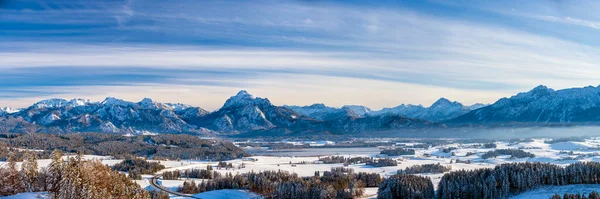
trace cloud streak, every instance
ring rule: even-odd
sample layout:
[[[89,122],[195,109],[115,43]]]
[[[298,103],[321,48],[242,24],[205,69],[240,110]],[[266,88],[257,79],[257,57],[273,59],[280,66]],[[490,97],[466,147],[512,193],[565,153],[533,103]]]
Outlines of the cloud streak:
[[[509,4],[498,6],[476,3],[467,5],[432,2],[417,5],[407,4],[381,5],[334,2],[305,3],[297,2],[258,3],[247,1],[180,1],[176,3],[160,1],[112,1],[108,2],[62,1],[50,5],[32,1],[25,5],[13,5],[1,10],[0,29],[0,69],[7,72],[0,74],[1,82],[0,98],[30,100],[36,97],[33,91],[41,91],[39,98],[53,95],[85,97],[112,94],[124,95],[132,99],[136,87],[148,91],[146,95],[157,97],[159,91],[177,91],[182,93],[167,92],[173,98],[162,101],[177,101],[186,97],[212,96],[210,101],[192,103],[204,107],[218,107],[223,99],[240,89],[252,89],[267,97],[273,96],[282,104],[311,104],[322,99],[333,105],[348,103],[368,105],[374,107],[391,106],[403,103],[430,103],[441,96],[465,102],[486,102],[542,84],[557,88],[564,88],[599,84],[600,49],[593,43],[584,42],[568,30],[553,29],[552,34],[529,27],[532,19],[545,22],[537,28],[544,30],[567,24],[595,28],[594,19],[588,16],[559,17],[553,8],[546,6],[530,16],[547,16],[540,18],[526,17],[524,12],[532,8],[529,4],[514,10]],[[378,97],[370,99],[348,95],[366,92]],[[467,13],[463,16],[452,15],[457,10]],[[296,97],[287,90],[304,94]],[[332,100],[335,95],[349,98]],[[565,6],[564,11],[573,12],[572,8]]]

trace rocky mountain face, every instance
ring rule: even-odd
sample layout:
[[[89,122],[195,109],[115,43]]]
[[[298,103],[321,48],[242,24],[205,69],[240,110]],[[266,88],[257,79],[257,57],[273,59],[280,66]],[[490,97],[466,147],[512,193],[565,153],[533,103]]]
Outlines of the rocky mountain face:
[[[190,120],[188,122],[202,126],[221,132],[232,132],[236,131],[243,132],[273,129],[277,127],[288,127],[298,121],[307,120],[308,118],[284,107],[279,107],[272,105],[268,99],[264,98],[257,98],[242,90],[237,95],[233,96],[226,101],[222,108],[203,117],[195,120]]]
[[[567,123],[596,123],[600,122],[600,87],[596,87],[590,86],[582,88],[576,88],[560,90],[556,91],[545,86],[539,86],[529,91],[518,94],[509,98],[503,98],[489,106],[475,110],[466,114],[447,121],[447,123],[454,124],[482,124],[515,123],[527,123],[540,124],[559,123],[563,124]]]

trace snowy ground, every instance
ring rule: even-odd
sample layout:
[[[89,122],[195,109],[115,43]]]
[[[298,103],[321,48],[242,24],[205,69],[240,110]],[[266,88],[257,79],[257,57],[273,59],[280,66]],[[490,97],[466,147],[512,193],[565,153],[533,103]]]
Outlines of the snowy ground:
[[[27,193],[21,193],[16,195],[3,197],[0,197],[0,199],[48,199],[51,197],[47,196],[47,193],[45,192],[31,192]]]
[[[530,191],[511,197],[511,199],[547,199],[551,198],[554,194],[558,193],[562,196],[566,193],[574,194],[578,194],[583,193],[587,195],[591,192],[600,190],[600,185],[596,184],[581,184],[583,185],[578,185],[556,186],[549,186]]]
[[[491,168],[498,164],[514,162],[547,162],[564,166],[578,161],[600,161],[600,139],[589,139],[584,142],[563,142],[552,144],[545,143],[543,139],[536,139],[531,142],[515,143],[497,142],[497,149],[485,149],[473,147],[477,143],[467,144],[451,144],[443,146],[431,147],[427,149],[416,149],[416,155],[410,156],[391,157],[400,161],[398,166],[392,167],[373,167],[362,164],[348,165],[356,172],[374,172],[386,176],[395,174],[399,169],[403,169],[409,166],[434,163],[451,166],[453,171],[464,169],[468,170],[482,168]],[[327,171],[334,167],[341,167],[343,164],[318,164],[316,156],[296,157],[291,154],[277,152],[276,155],[287,154],[283,156],[252,156],[258,161],[247,161],[240,159],[225,161],[233,164],[234,169],[215,169],[222,173],[244,173],[252,171],[279,170],[294,172],[301,176],[312,176],[317,171]],[[481,155],[488,151],[507,148],[520,149],[535,154],[536,158],[511,159],[508,155],[490,159],[482,159]],[[168,168],[162,171],[181,170],[194,168],[199,169],[205,169],[209,164],[216,168],[217,162],[184,160],[182,161],[159,161]],[[338,149],[332,148],[330,153],[350,157],[358,156],[375,157],[387,157],[378,154],[377,150],[362,150],[359,154],[347,149]],[[552,195],[561,189],[548,188],[526,193],[525,197],[518,196],[514,198],[530,198],[537,194],[542,198],[548,198],[548,194]],[[93,156],[85,155],[84,159],[100,159],[104,164],[113,165],[121,161],[107,156]],[[161,180],[162,185],[174,190],[179,186],[183,184],[183,180],[171,180],[167,181]],[[443,174],[421,174],[431,178],[436,188]],[[149,176],[145,175],[143,180],[135,181],[146,189],[152,189],[148,182]],[[377,188],[367,188],[366,193],[366,198],[372,198],[376,196]],[[585,185],[579,186],[565,186],[563,189],[576,191],[580,188],[585,191]],[[456,159],[473,161],[471,164],[455,163],[450,164],[451,160],[455,161]],[[39,166],[43,167],[48,165],[51,160],[39,160]],[[449,153],[444,153],[441,149],[450,147],[457,147]],[[222,194],[242,194],[237,190],[230,190]],[[245,168],[237,168],[244,163]],[[466,156],[468,152],[475,155]],[[6,163],[0,162],[0,166]],[[308,164],[300,164],[304,161]]]
[[[600,161],[600,141],[595,139],[591,139],[584,142],[563,142],[552,144],[545,143],[543,139],[538,139],[531,142],[512,144],[504,142],[497,142],[497,148],[493,149],[472,148],[473,144],[453,144],[416,150],[416,155],[412,156],[390,157],[401,160],[399,165],[394,167],[373,167],[362,164],[358,164],[347,166],[358,172],[374,172],[386,176],[395,174],[399,169],[403,169],[409,166],[434,163],[438,163],[451,166],[453,171],[464,169],[468,170],[482,168],[491,168],[498,164],[516,162],[546,162],[561,165],[566,165],[580,161]],[[301,176],[313,176],[315,171],[327,171],[334,167],[340,167],[344,164],[317,164],[318,157],[271,156],[252,156],[259,161],[246,161],[239,159],[228,161],[232,163],[236,169],[217,169],[216,171],[223,173],[230,172],[234,174],[239,173],[244,173],[252,171],[279,170],[283,170],[296,173]],[[496,158],[488,159],[482,159],[481,156],[485,152],[497,149],[507,149],[505,148],[520,149],[535,154],[536,158],[531,158],[511,159],[510,156],[500,156]],[[193,161],[185,161],[183,162],[165,162],[168,170],[182,170],[194,168],[199,169],[204,169],[209,165],[216,166],[217,162]],[[357,155],[332,152],[333,153],[349,157],[359,156],[382,157],[386,157],[375,153]],[[430,177],[436,187],[443,174],[422,174]],[[454,163],[450,164],[450,161],[455,159],[466,160],[471,160],[472,164]],[[441,148],[455,147],[458,148],[449,153],[442,152]],[[237,169],[242,163],[246,166],[245,168]],[[467,152],[475,153],[475,155],[466,156]],[[306,162],[309,164],[298,164],[302,162]],[[330,149],[333,151],[337,149]]]
[[[202,192],[204,193],[195,194],[194,196],[198,198],[207,199],[238,199],[250,199],[263,198],[253,193],[249,192],[245,190],[215,190],[217,191]],[[181,199],[185,199],[185,197],[172,197],[170,198]]]

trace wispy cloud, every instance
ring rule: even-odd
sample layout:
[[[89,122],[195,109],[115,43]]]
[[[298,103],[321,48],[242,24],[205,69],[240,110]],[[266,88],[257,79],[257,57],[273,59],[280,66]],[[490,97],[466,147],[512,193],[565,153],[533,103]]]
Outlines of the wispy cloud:
[[[323,2],[316,3],[286,2],[259,3],[248,1],[154,1],[111,1],[107,2],[59,1],[54,5],[12,7],[0,10],[0,26],[7,27],[0,31],[0,68],[5,72],[0,78],[11,81],[1,83],[0,98],[19,96],[24,99],[33,99],[28,90],[53,91],[60,96],[94,97],[115,93],[132,99],[134,94],[161,97],[158,93],[168,89],[172,100],[162,97],[163,101],[189,101],[204,107],[217,107],[237,89],[249,88],[260,95],[276,99],[279,104],[327,102],[337,106],[346,103],[368,105],[374,107],[391,106],[403,103],[429,103],[442,96],[465,102],[481,101],[486,102],[542,84],[560,88],[599,84],[599,46],[569,37],[570,31],[551,34],[528,27],[531,17],[520,17],[530,5],[513,10],[511,5],[496,7],[507,12],[494,11],[490,5],[434,4],[445,9],[428,8],[421,5],[397,5],[381,6]],[[538,19],[550,27],[557,24],[568,24],[593,28],[598,26],[591,17],[560,17],[549,8],[529,14],[543,17]],[[458,18],[452,14],[452,9],[470,7],[476,10]],[[191,98],[210,96],[211,100],[199,102]],[[356,97],[357,93],[365,92],[378,97]],[[134,92],[138,88],[149,92]],[[38,97],[47,97],[49,93],[43,93]]]
[[[568,24],[580,26],[582,26],[595,29],[600,29],[600,22],[585,20],[575,18],[567,17],[544,16],[543,16],[535,16],[535,18],[542,20],[553,22],[563,23]]]

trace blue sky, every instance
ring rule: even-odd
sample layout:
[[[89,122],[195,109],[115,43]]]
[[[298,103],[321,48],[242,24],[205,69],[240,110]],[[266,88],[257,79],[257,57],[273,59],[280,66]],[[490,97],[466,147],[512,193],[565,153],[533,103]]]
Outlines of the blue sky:
[[[102,99],[109,96],[135,101],[150,97],[159,101],[188,103],[212,110],[219,108],[227,98],[242,89],[259,96],[269,97],[275,104],[293,104],[306,105],[319,102],[329,105],[360,104],[377,109],[405,103],[429,105],[441,96],[468,104],[479,102],[492,103],[496,100],[543,84],[556,89],[600,84],[600,41],[597,36],[600,31],[600,1],[437,1],[203,1],[187,0],[165,1],[89,1],[67,0],[45,1],[24,0],[20,1],[5,0],[0,3],[0,106],[23,107],[41,99],[53,97]]]

